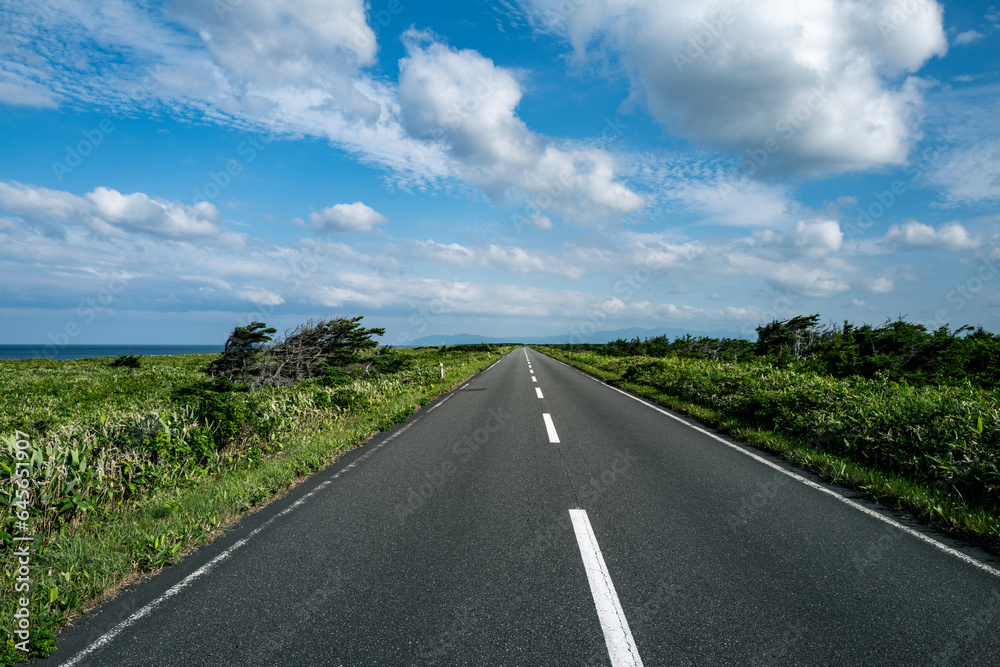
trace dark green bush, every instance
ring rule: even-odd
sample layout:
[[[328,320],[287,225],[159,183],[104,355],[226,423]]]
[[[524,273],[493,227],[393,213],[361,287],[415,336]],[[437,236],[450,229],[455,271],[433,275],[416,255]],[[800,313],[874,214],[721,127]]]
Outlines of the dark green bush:
[[[390,347],[386,346],[378,349],[372,359],[372,369],[374,372],[386,374],[393,374],[406,369],[412,365],[412,359],[401,354],[395,351]]]
[[[831,324],[821,325],[819,314],[773,321],[757,327],[758,341],[685,335],[671,341],[663,335],[641,340],[637,337],[629,341],[621,339],[602,345],[589,344],[558,347],[576,352],[591,351],[610,357],[645,357],[707,359],[725,361],[748,361],[756,356],[777,367],[787,367],[840,378],[856,376],[871,379],[882,377],[921,386],[945,384],[955,386],[968,382],[985,389],[1000,384],[1000,335],[990,333],[981,327],[962,326],[952,331],[946,325],[929,332],[924,325],[895,320],[877,327],[867,324],[856,326],[846,322],[841,326]]]
[[[201,397],[198,409],[198,415],[203,424],[210,429],[217,449],[221,450],[235,442],[241,430],[245,429],[248,421],[248,412],[245,394],[238,392],[206,392]]]
[[[627,358],[622,379],[651,386],[671,395],[720,411],[751,426],[774,430],[812,442],[826,450],[884,470],[894,471],[939,488],[952,490],[973,504],[1000,506],[1000,398],[994,393],[980,390],[967,383],[963,386],[916,387],[881,377],[871,380],[856,376],[840,379],[792,368],[776,368],[762,361],[747,363],[673,360],[651,361],[638,357],[632,365]]]
[[[132,369],[136,369],[141,367],[141,359],[142,355],[137,356],[129,354],[119,356],[113,361],[109,365],[113,367],[122,367]]]

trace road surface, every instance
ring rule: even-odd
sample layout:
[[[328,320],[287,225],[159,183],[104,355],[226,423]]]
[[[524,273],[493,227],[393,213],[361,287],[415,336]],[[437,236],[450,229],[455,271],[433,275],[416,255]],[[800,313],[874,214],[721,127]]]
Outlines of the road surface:
[[[535,351],[523,347],[390,431],[359,448],[221,538],[101,607],[62,635],[59,650],[40,665],[575,665],[1000,665],[1000,566],[997,559],[918,526],[791,467],[627,394]]]

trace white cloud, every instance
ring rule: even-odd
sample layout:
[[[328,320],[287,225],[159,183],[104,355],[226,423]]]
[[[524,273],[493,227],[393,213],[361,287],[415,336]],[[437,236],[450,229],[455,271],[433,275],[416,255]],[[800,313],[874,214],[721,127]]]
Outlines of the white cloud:
[[[705,245],[697,241],[679,243],[665,235],[654,233],[639,233],[629,232],[620,235],[621,252],[625,253],[632,265],[646,268],[652,271],[658,271],[691,266],[709,252]]]
[[[749,253],[732,253],[728,255],[728,272],[745,277],[761,277],[792,293],[812,297],[828,297],[849,290],[851,286],[842,272],[835,267],[830,267],[809,262],[795,261],[776,261]]]
[[[577,247],[564,254],[557,254],[533,250],[526,250],[520,247],[491,244],[482,247],[470,248],[457,243],[444,244],[428,240],[407,242],[392,249],[393,253],[405,253],[414,260],[431,262],[437,264],[449,264],[465,268],[484,268],[519,275],[549,274],[562,276],[570,279],[579,279],[585,274],[586,266],[599,266],[608,259],[599,250],[591,251]]]
[[[371,233],[377,230],[378,226],[388,223],[387,218],[362,202],[358,201],[351,204],[339,204],[326,208],[321,211],[311,213],[310,220],[314,229],[321,232],[344,233]]]
[[[68,192],[52,190],[47,188],[25,185],[12,181],[4,182],[0,180],[0,207],[34,222],[45,220],[65,221],[70,219],[78,210],[82,203],[80,199]]]
[[[282,305],[286,300],[276,293],[263,288],[248,288],[235,291],[235,296],[240,299],[259,305],[272,306]]]
[[[129,232],[138,232],[175,239],[216,235],[221,231],[219,211],[210,203],[205,202],[189,205],[149,197],[142,193],[124,194],[105,187],[99,187],[82,197],[67,192],[9,182],[0,182],[0,207],[33,222],[54,222],[83,224],[105,235],[121,236]]]
[[[863,276],[858,282],[860,287],[874,294],[882,294],[890,292],[894,289],[894,284],[893,280],[886,276]]]
[[[220,213],[210,202],[202,202],[189,206],[153,199],[142,193],[124,195],[113,189],[99,187],[85,196],[93,206],[92,219],[98,224],[120,229],[146,232],[157,235],[177,238],[213,235],[220,231]]]
[[[755,237],[765,245],[775,245],[793,250],[796,254],[811,258],[820,258],[832,255],[841,249],[844,235],[837,220],[800,220],[796,224],[780,234],[767,230],[755,233]]]
[[[952,43],[956,45],[961,45],[973,43],[982,39],[986,36],[974,30],[969,30],[956,35]]]
[[[551,228],[551,212],[570,220],[601,225],[643,208],[645,200],[621,181],[616,160],[609,152],[560,142],[532,133],[514,111],[522,93],[514,75],[473,51],[454,51],[410,31],[398,87],[373,72],[378,46],[363,0],[314,0],[215,2],[172,0],[158,13],[121,0],[110,0],[95,8],[80,0],[66,0],[57,14],[15,8],[14,18],[25,39],[0,77],[0,99],[50,106],[60,99],[75,99],[117,110],[162,106],[180,116],[198,115],[216,122],[261,132],[323,136],[366,161],[390,168],[394,183],[403,189],[438,185],[451,177],[485,190],[494,201],[514,206],[530,226]]]
[[[619,58],[630,75],[633,99],[643,102],[656,119],[678,135],[736,152],[769,150],[769,164],[810,171],[833,172],[904,163],[914,134],[914,110],[922,102],[918,81],[904,78],[933,56],[944,56],[948,44],[941,25],[942,7],[932,0],[916,4],[910,13],[891,0],[864,3],[845,0],[817,0],[807,3],[780,0],[717,2],[710,0],[670,3],[648,0],[574,4],[574,12],[560,12],[563,0],[525,0],[539,22],[564,34],[573,46],[578,62],[600,57],[603,49]]]
[[[794,228],[785,233],[786,243],[800,250],[808,257],[824,257],[835,253],[841,249],[844,234],[841,230],[838,222],[834,220],[815,220],[811,221],[799,221]]]
[[[603,150],[562,145],[530,131],[515,111],[522,95],[519,83],[510,71],[496,66],[493,61],[472,50],[456,50],[436,41],[426,34],[410,30],[406,35],[407,56],[400,61],[399,101],[404,124],[414,136],[441,147],[451,159],[449,166],[453,174],[484,189],[493,199],[505,198],[525,211],[525,222],[544,228],[552,225],[543,212],[554,211],[569,221],[602,225],[645,207],[645,199],[617,180],[615,158]]]
[[[919,248],[954,251],[967,250],[980,246],[979,241],[971,237],[966,229],[959,222],[951,222],[938,229],[914,220],[909,220],[900,225],[892,225],[884,238],[887,243],[900,247]]]
[[[403,248],[409,251],[412,257],[438,263],[445,263],[463,267],[475,266],[478,262],[477,253],[472,249],[457,243],[442,244],[432,240],[420,241],[414,241],[407,242]]]
[[[57,12],[53,3],[43,3],[41,10],[30,3],[2,5],[4,22],[13,26],[20,41],[10,45],[0,72],[0,100],[48,106],[63,100],[79,101],[123,113],[152,107],[185,118],[196,117],[257,132],[325,137],[364,159],[391,168],[405,188],[448,175],[441,150],[407,136],[398,120],[398,104],[392,84],[368,73],[378,49],[363,0],[291,0],[279,3],[257,0],[202,2],[195,0],[174,0],[157,10],[125,0],[109,0],[96,4],[83,0],[59,0]]]

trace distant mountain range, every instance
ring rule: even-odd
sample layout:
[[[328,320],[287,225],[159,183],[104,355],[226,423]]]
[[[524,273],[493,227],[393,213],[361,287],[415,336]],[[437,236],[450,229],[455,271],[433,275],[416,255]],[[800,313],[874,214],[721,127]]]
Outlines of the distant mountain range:
[[[737,332],[720,330],[708,331],[692,331],[687,329],[662,327],[650,329],[638,327],[632,327],[623,329],[607,331],[598,331],[584,338],[581,334],[563,334],[550,336],[494,337],[470,334],[432,335],[416,339],[407,343],[405,347],[474,344],[485,343],[493,344],[512,343],[537,344],[588,343],[601,344],[620,339],[630,340],[638,337],[642,339],[664,335],[671,339],[687,335],[720,338],[735,338],[744,337]]]

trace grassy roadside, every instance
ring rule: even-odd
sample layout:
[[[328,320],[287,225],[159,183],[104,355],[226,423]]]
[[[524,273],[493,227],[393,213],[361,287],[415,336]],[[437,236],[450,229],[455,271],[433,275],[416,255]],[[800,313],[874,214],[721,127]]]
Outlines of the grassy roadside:
[[[46,655],[55,647],[55,629],[124,587],[150,575],[219,535],[222,529],[259,508],[354,447],[403,420],[437,396],[450,391],[510,350],[494,348],[489,355],[475,351],[419,350],[402,352],[415,358],[421,371],[408,373],[408,382],[381,382],[369,388],[355,382],[350,405],[343,409],[323,398],[324,392],[312,386],[301,390],[308,397],[319,397],[293,421],[286,421],[263,451],[254,456],[234,456],[230,451],[212,470],[183,468],[183,473],[163,473],[165,481],[119,507],[97,507],[75,513],[72,519],[34,542],[30,553],[30,590],[16,592],[17,559],[12,542],[4,540],[5,564],[0,622],[4,626],[5,642],[0,649],[0,665]],[[44,435],[38,431],[29,432],[29,440],[38,439],[53,451],[60,447],[59,435],[68,429],[78,437],[89,432],[82,425],[65,423],[75,416],[85,422],[97,411],[133,407],[126,393],[116,400],[118,377],[109,383],[76,381],[87,366],[75,365],[77,370],[32,386],[38,399],[28,411],[34,421],[42,404],[47,427]],[[195,360],[159,358],[149,365],[155,382],[164,383],[172,366],[175,378],[190,378]],[[13,622],[21,595],[30,601],[30,654],[17,649]],[[150,389],[141,407],[168,408],[169,392]],[[76,400],[65,395],[68,381],[81,387]],[[90,362],[96,375],[103,375],[107,360]],[[6,526],[17,507],[4,507]],[[438,363],[445,364],[445,377],[440,379]],[[59,361],[43,364],[59,370]],[[291,399],[305,400],[293,389]],[[154,465],[147,472],[160,474]]]
[[[567,351],[547,346],[537,346],[537,350],[554,358],[568,363],[610,383],[696,419],[749,445],[776,454],[802,468],[816,473],[828,481],[859,490],[871,499],[918,517],[950,533],[958,535],[996,553],[1000,553],[1000,514],[995,507],[969,502],[946,486],[940,488],[905,475],[861,463],[856,460],[823,450],[816,441],[761,427],[691,398],[676,395],[651,384],[623,379],[622,365],[619,360],[602,365],[600,357],[589,354],[570,355]]]

